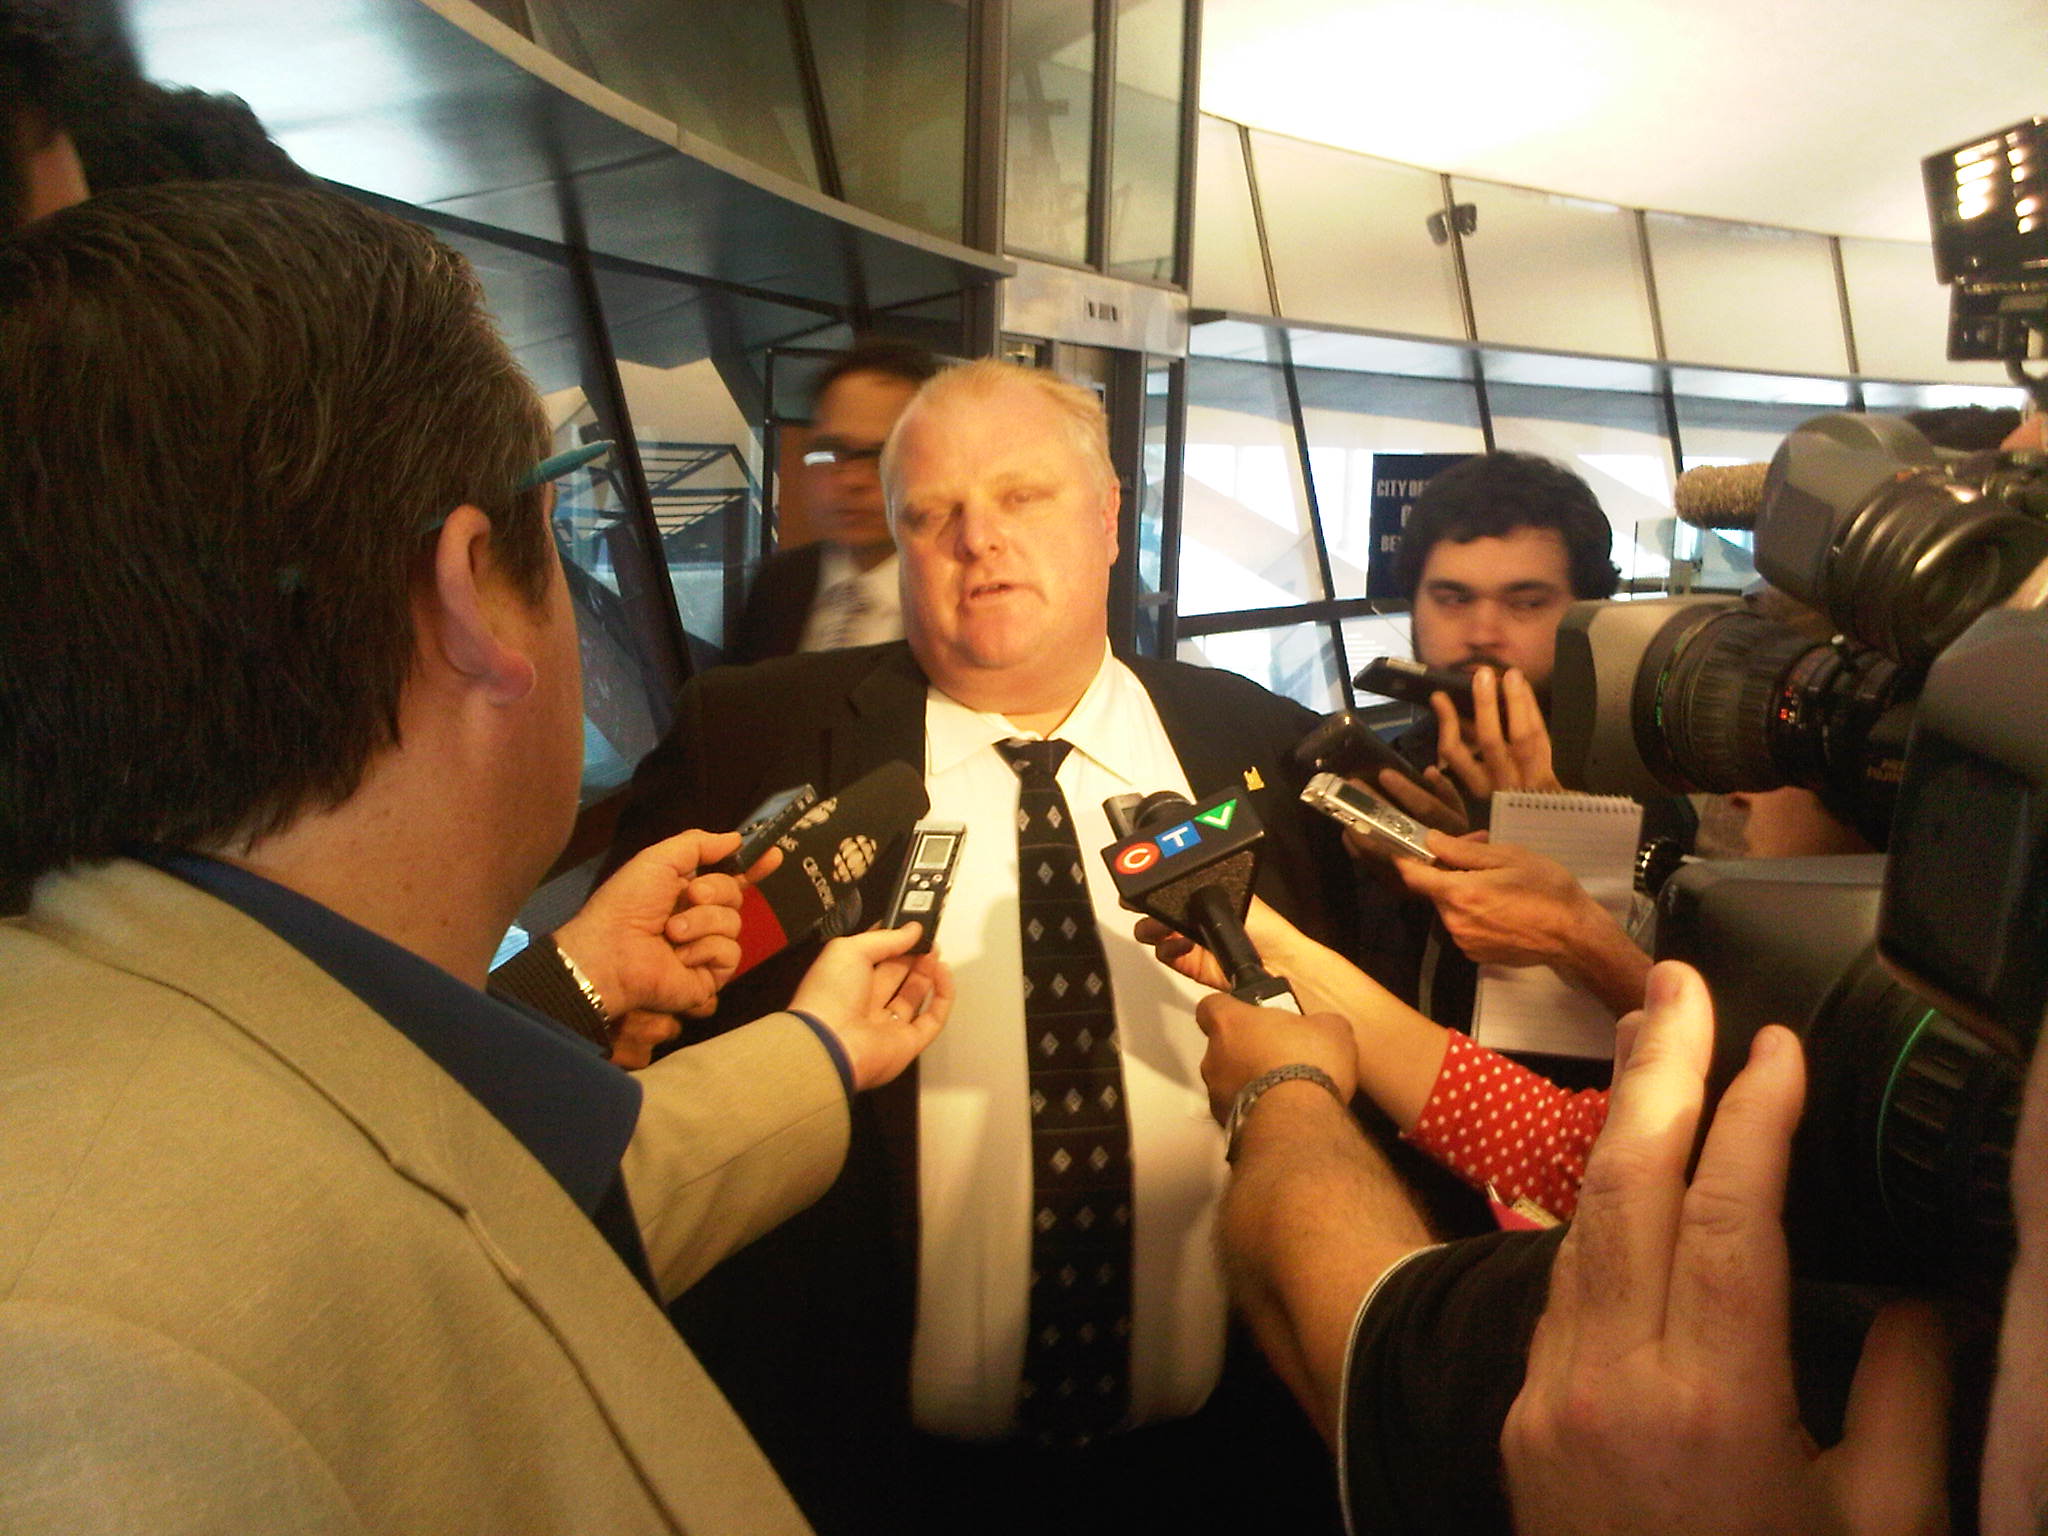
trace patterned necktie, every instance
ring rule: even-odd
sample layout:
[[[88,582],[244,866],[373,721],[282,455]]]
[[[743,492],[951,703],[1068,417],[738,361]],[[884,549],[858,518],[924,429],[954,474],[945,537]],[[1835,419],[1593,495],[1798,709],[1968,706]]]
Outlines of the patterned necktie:
[[[849,575],[834,582],[823,590],[818,600],[819,616],[812,648],[822,650],[847,648],[854,644],[858,629],[867,612],[868,602],[858,575]]]
[[[1020,1419],[1040,1443],[1078,1446],[1122,1426],[1129,1407],[1132,1199],[1129,1131],[1109,975],[1068,807],[1054,777],[1072,743],[1057,741],[1008,741],[996,747],[1021,779],[1018,816],[1020,920],[1033,1160],[1033,1236],[1029,1334],[1024,1359]]]

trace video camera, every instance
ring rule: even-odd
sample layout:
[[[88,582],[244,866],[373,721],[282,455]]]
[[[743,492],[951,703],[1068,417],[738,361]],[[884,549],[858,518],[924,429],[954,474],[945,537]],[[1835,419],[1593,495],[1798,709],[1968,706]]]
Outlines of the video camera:
[[[1903,422],[1827,415],[1791,433],[1762,477],[1755,519],[1758,570],[1806,613],[1773,619],[1745,600],[1692,599],[1576,605],[1559,631],[1552,720],[1559,778],[1575,788],[1633,794],[1807,786],[1886,856],[1692,864],[1659,894],[1658,956],[1696,963],[1716,997],[1718,1041],[1710,1095],[1733,1078],[1763,1022],[1783,1022],[1802,1034],[1809,1060],[1808,1105],[1794,1153],[1787,1226],[1799,1271],[1819,1278],[1946,1284],[1992,1301],[2012,1252],[2007,1173],[2024,1072],[2048,998],[2048,499],[2048,459],[2038,455],[1943,456]]]

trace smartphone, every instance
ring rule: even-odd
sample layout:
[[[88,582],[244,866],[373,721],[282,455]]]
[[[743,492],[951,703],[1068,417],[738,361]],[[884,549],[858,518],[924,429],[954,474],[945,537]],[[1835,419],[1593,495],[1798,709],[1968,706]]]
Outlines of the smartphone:
[[[913,920],[923,925],[920,938],[910,953],[922,953],[930,950],[966,833],[964,823],[927,820],[913,828],[906,857],[880,926],[891,929]]]
[[[1299,797],[1308,806],[1365,835],[1373,850],[1389,857],[1409,857],[1434,866],[1438,861],[1427,844],[1427,828],[1376,795],[1330,772],[1315,774]]]
[[[740,824],[741,843],[735,852],[707,867],[707,872],[738,876],[750,868],[767,850],[817,799],[817,792],[811,784],[806,783],[771,795],[762,801]]]
[[[1305,775],[1323,772],[1364,780],[1368,785],[1377,785],[1381,770],[1391,769],[1427,792],[1418,770],[1358,717],[1354,711],[1346,709],[1327,715],[1292,751],[1293,762]]]
[[[1446,692],[1458,714],[1470,716],[1473,712],[1472,676],[1466,672],[1429,668],[1418,662],[1398,657],[1380,657],[1368,664],[1354,679],[1354,686],[1367,692],[1402,701],[1423,709],[1429,708],[1430,695],[1436,691]]]

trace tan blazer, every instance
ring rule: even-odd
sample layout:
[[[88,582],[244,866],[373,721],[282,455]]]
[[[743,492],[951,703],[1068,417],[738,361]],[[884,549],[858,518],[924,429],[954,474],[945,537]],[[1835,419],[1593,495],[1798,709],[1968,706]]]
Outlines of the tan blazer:
[[[26,919],[0,926],[0,1532],[80,1532],[771,1533],[806,1529],[777,1478],[664,1317],[558,1185],[495,1119],[416,1048],[293,949],[238,911],[150,867],[120,862],[44,880]],[[828,1055],[802,1022],[782,1014],[670,1057],[651,1071],[626,1177],[655,1272],[671,1295],[723,1256],[815,1199],[833,1180],[846,1150],[846,1103]]]

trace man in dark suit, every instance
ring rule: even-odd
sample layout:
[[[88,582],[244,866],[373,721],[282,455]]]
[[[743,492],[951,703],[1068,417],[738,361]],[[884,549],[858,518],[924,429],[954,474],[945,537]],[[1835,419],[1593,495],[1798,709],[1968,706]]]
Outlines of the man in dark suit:
[[[869,644],[901,637],[895,549],[890,537],[878,468],[883,443],[914,392],[939,369],[937,360],[921,346],[886,340],[866,340],[832,361],[814,381],[811,394],[812,434],[799,471],[807,478],[811,508],[822,524],[822,538],[772,554],[757,575],[735,629],[728,659],[741,664],[794,653]]]
[[[1247,1358],[1226,1359],[1226,1304],[1211,1237],[1224,1153],[1200,1080],[1191,993],[1134,941],[1097,852],[1112,839],[1100,804],[1108,793],[1242,788],[1269,832],[1259,890],[1299,924],[1338,944],[1349,941],[1356,882],[1330,825],[1306,813],[1285,756],[1315,716],[1240,677],[1171,662],[1118,660],[1106,645],[1106,607],[1120,496],[1098,401],[1054,376],[985,361],[941,373],[909,406],[882,465],[901,560],[907,643],[711,671],[684,690],[674,731],[640,768],[615,859],[678,824],[732,825],[763,795],[805,781],[828,793],[891,758],[920,768],[937,817],[965,822],[969,831],[939,936],[959,984],[957,1048],[860,1118],[848,1173],[812,1213],[706,1277],[676,1313],[820,1530],[1052,1530],[1331,1528],[1328,1467],[1306,1423]],[[1069,1269],[1035,1246],[1034,1231],[1065,1225],[1036,1138],[1070,1095],[1042,1090],[1029,1058],[1064,1054],[1038,1008],[1073,972],[1041,969],[1019,886],[1063,885],[1072,872],[1094,917],[1085,990],[1107,981],[1106,1024],[1081,1036],[1109,1077],[1092,1094],[1117,1101],[1114,1149],[1079,1148],[1082,1157],[1130,1169],[1128,1193],[1103,1207],[1130,1229],[1127,1306],[1103,1328],[1128,1341],[1116,1365],[1082,1384],[1099,1412],[1079,1431],[1048,1418],[1037,1375],[1040,1287]],[[1020,824],[1035,838],[1046,815],[1022,766],[1045,737],[1068,743],[1052,772],[1075,851],[1057,859],[1019,851]],[[756,970],[724,1000],[736,1013],[787,988],[804,950]],[[871,1468],[908,1464],[913,1475],[879,1488]]]

